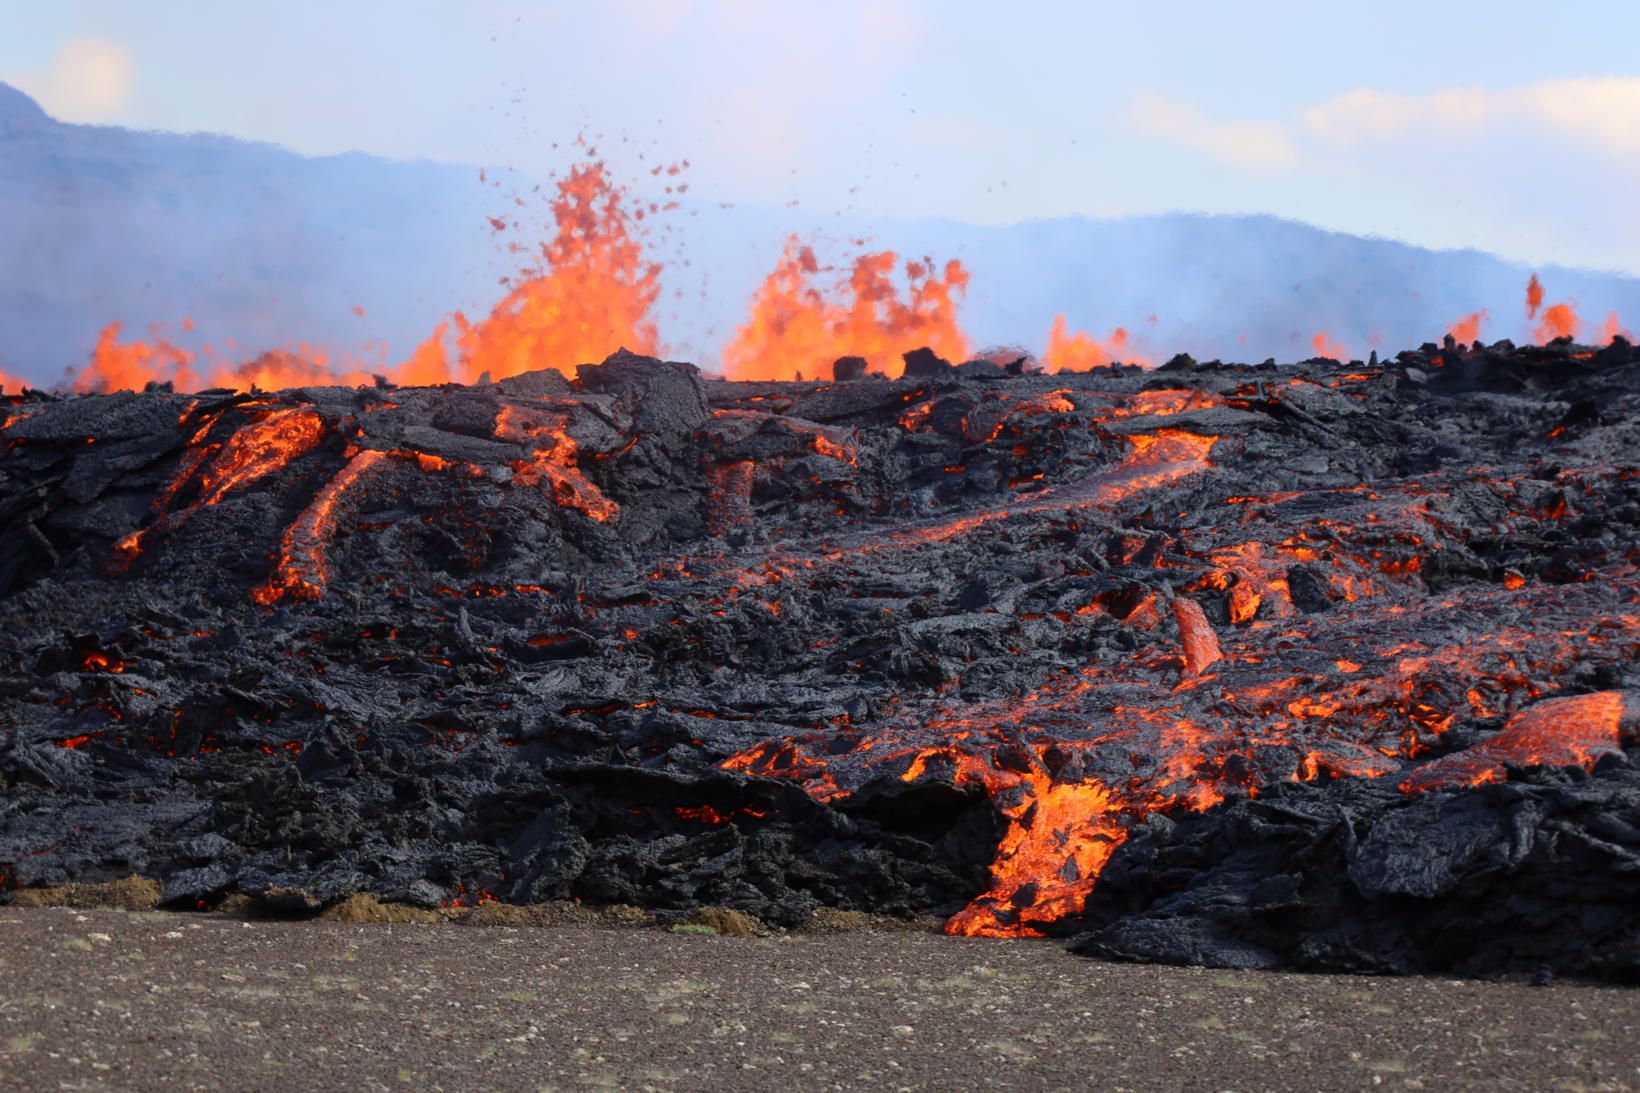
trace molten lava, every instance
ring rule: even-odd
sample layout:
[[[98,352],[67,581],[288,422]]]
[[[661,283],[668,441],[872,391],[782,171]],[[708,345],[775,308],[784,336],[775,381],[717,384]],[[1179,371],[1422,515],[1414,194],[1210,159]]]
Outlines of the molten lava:
[[[1487,309],[1483,308],[1454,322],[1448,329],[1447,333],[1459,344],[1471,344],[1479,341],[1481,328],[1489,318]]]
[[[502,410],[495,423],[495,434],[501,438],[529,444],[532,450],[529,460],[516,462],[513,466],[516,484],[527,487],[546,485],[559,505],[577,510],[594,520],[607,523],[619,515],[619,506],[607,498],[597,486],[587,478],[578,465],[579,446],[567,431],[565,418],[553,422],[542,416],[530,415],[509,407]]]
[[[1534,330],[1534,338],[1541,345],[1559,338],[1576,338],[1581,331],[1582,321],[1570,302],[1552,304],[1544,311],[1542,320]]]
[[[284,467],[317,446],[326,431],[320,415],[308,410],[286,409],[271,412],[259,422],[244,427],[233,433],[200,475],[200,505],[218,504],[226,495]]]
[[[654,352],[659,342],[650,314],[659,292],[660,265],[644,257],[623,192],[612,183],[602,162],[577,165],[559,185],[552,207],[557,233],[539,249],[542,267],[527,272],[488,316],[475,321],[458,312],[453,318],[460,367],[452,367],[447,339],[451,325],[442,323],[388,378],[405,385],[436,384],[488,375],[494,380],[547,366],[571,374],[578,364],[601,359],[614,347],[623,346],[640,353]],[[121,324],[113,323],[102,331],[89,366],[74,379],[78,391],[140,390],[149,383],[170,383],[182,391],[201,386],[197,365],[201,354],[180,348],[155,334],[152,341],[120,342]],[[323,351],[303,345],[292,351],[271,351],[243,364],[212,362],[207,386],[246,390],[321,385],[369,386],[374,378],[365,368],[334,366]]]
[[[1047,347],[1043,357],[1044,369],[1051,373],[1066,371],[1086,371],[1091,368],[1105,366],[1115,362],[1145,364],[1150,362],[1131,348],[1127,330],[1119,326],[1102,342],[1083,332],[1068,333],[1064,314],[1056,314],[1051,327]]]
[[[1388,776],[1464,715],[1486,717],[1536,696],[1532,679],[1559,676],[1590,641],[1640,649],[1640,620],[1591,619],[1587,634],[1503,629],[1449,646],[1384,642],[1381,619],[1400,619],[1421,590],[1422,552],[1443,533],[1427,514],[1427,494],[1442,487],[1425,480],[1389,496],[1359,487],[1339,489],[1326,517],[1282,517],[1285,505],[1317,505],[1316,495],[1293,491],[1258,498],[1232,497],[1239,507],[1285,523],[1280,541],[1235,539],[1236,521],[1200,524],[1158,555],[1152,565],[1207,567],[1188,588],[1205,597],[1222,595],[1233,630],[1218,635],[1195,594],[1173,597],[1172,611],[1185,666],[1183,681],[1160,687],[1156,673],[1179,660],[1144,654],[1095,662],[1013,699],[943,706],[870,732],[844,749],[827,733],[756,744],[725,761],[725,768],[797,781],[819,801],[842,802],[886,766],[908,783],[933,778],[982,788],[1006,824],[987,890],[947,924],[951,932],[997,936],[1032,936],[1077,913],[1134,820],[1155,811],[1206,809],[1230,795],[1252,795],[1264,780]],[[834,582],[878,552],[938,547],[1012,519],[1123,505],[1209,469],[1216,438],[1159,426],[1126,436],[1131,453],[1108,471],[1050,487],[1010,506],[987,509],[913,531],[857,536],[808,554],[804,566]],[[1063,626],[1108,616],[1135,633],[1160,627],[1153,594],[1103,594],[1057,616]],[[1111,423],[1217,403],[1206,393],[1147,391],[1121,400],[1099,415]],[[1299,650],[1323,634],[1352,656],[1319,660],[1309,674],[1284,672],[1270,648]],[[1574,761],[1599,750],[1549,748],[1535,738],[1514,746],[1498,744],[1520,763]],[[1610,738],[1610,710],[1548,704],[1548,713],[1521,713],[1518,725],[1546,725],[1567,711],[1590,714],[1601,742]],[[1472,607],[1447,600],[1420,608],[1434,630],[1462,629]],[[965,427],[965,436],[987,443],[1007,443],[993,426],[978,434]],[[1056,414],[1075,413],[1077,392],[1050,393],[1065,404]],[[1288,749],[1324,733],[1326,748]],[[1283,753],[1280,773],[1256,766]],[[1152,548],[1123,555],[1133,565]],[[1106,756],[1131,757],[1113,770]],[[741,587],[784,578],[742,579]]]
[[[602,162],[576,166],[560,184],[552,208],[557,227],[555,237],[540,249],[545,269],[523,279],[483,320],[471,322],[459,312],[454,316],[462,359],[469,380],[487,372],[493,381],[547,366],[571,375],[578,364],[600,360],[618,346],[648,355],[659,345],[655,326],[649,315],[658,295],[660,264],[645,260],[641,245],[632,235],[632,221],[621,192],[610,180]],[[409,365],[420,375],[436,374],[437,356],[430,346],[423,347]]]
[[[1533,330],[1533,336],[1537,344],[1543,345],[1560,338],[1576,338],[1581,332],[1583,323],[1572,302],[1568,301],[1554,304],[1544,309],[1543,304],[1545,297],[1544,287],[1534,272],[1529,281],[1526,295],[1528,320],[1535,319],[1542,309],[1542,317]]]
[[[1607,316],[1602,326],[1601,340],[1603,344],[1610,344],[1620,337],[1632,344],[1636,341],[1635,336],[1632,332],[1621,325],[1621,321],[1617,312],[1612,310]]]
[[[1311,347],[1316,357],[1340,361],[1348,361],[1350,356],[1348,351],[1341,342],[1324,332],[1319,332],[1311,338]]]
[[[283,536],[281,554],[275,570],[268,582],[253,591],[252,598],[259,604],[272,605],[286,599],[314,599],[322,595],[328,580],[326,553],[338,519],[338,506],[359,481],[386,458],[387,453],[376,450],[364,450],[356,453],[335,477],[321,489]]]
[[[120,342],[121,323],[110,323],[100,334],[89,366],[76,377],[73,388],[78,391],[141,390],[147,383],[171,381],[184,390],[191,388],[194,382],[190,368],[195,358],[194,354],[158,338],[151,342]]]
[[[1556,766],[1579,766],[1589,770],[1601,757],[1619,753],[1622,744],[1632,739],[1640,727],[1640,710],[1627,710],[1623,692],[1607,691],[1542,701],[1514,714],[1496,735],[1464,750],[1426,764],[1404,780],[1399,787],[1406,793],[1420,793],[1443,787],[1480,784],[1503,780],[1507,767]]]
[[[1186,671],[1189,676],[1199,676],[1224,657],[1216,636],[1198,603],[1191,599],[1179,598],[1174,601],[1173,608],[1184,649]]]
[[[1623,350],[1585,353],[1427,350],[1348,370],[1311,362],[1294,371],[1183,364],[1143,375],[1094,367],[1136,357],[1121,327],[1102,343],[1056,316],[1043,360],[1056,378],[974,369],[889,382],[784,383],[827,375],[838,356],[862,356],[891,376],[910,348],[964,361],[971,345],[956,318],[967,271],[866,253],[832,289],[812,251],[791,240],[724,357],[732,377],[784,381],[738,387],[654,361],[460,391],[430,385],[578,365],[615,346],[653,350],[658,267],[645,259],[622,196],[594,164],[559,184],[556,238],[488,318],[442,325],[392,377],[419,390],[0,402],[20,478],[0,580],[29,580],[93,555],[127,564],[162,540],[185,570],[244,549],[181,538],[258,526],[257,505],[287,516],[251,554],[257,621],[276,635],[205,693],[158,700],[137,684],[166,663],[161,641],[211,638],[232,612],[184,635],[151,636],[197,606],[133,609],[138,623],[54,628],[89,637],[33,654],[37,739],[70,750],[127,747],[126,725],[141,724],[158,751],[197,757],[228,735],[279,725],[280,739],[236,738],[243,752],[315,769],[350,746],[330,725],[353,716],[357,745],[403,722],[440,758],[524,756],[493,813],[539,815],[566,871],[609,832],[717,840],[714,855],[793,811],[825,816],[827,840],[881,825],[890,842],[953,799],[999,834],[982,893],[979,858],[966,864],[949,931],[992,936],[1049,934],[1082,912],[1101,872],[1147,816],[1204,810],[1300,783],[1379,777],[1411,794],[1496,782],[1524,765],[1595,765],[1634,737],[1636,713],[1624,691],[1549,697],[1565,680],[1612,679],[1640,652],[1639,561],[1621,504],[1637,474],[1578,384],[1629,361]],[[159,382],[247,387],[371,382],[306,348],[227,368],[165,342],[122,343],[111,325],[78,386],[92,392]],[[610,784],[663,797],[571,829],[569,799],[533,779],[594,770]],[[332,679],[352,673],[414,680],[389,718]],[[1535,275],[1527,292],[1540,343],[1579,332],[1571,303],[1547,306]],[[1492,388],[1461,410],[1491,424],[1459,438],[1451,405],[1481,370]],[[325,686],[256,685],[271,664],[306,664]],[[1451,325],[1454,340],[1478,343],[1484,309]],[[1311,341],[1317,357],[1347,358],[1345,347],[1323,332]],[[578,786],[575,808],[599,809],[603,784]],[[1495,720],[1504,729],[1461,752],[1450,747]],[[451,878],[460,899],[502,879]],[[166,566],[152,563],[125,575],[164,586]],[[284,736],[313,709],[305,741]],[[513,842],[483,837],[473,859]]]
[[[732,380],[815,378],[829,374],[835,359],[850,355],[863,357],[877,370],[896,377],[903,370],[902,353],[923,346],[952,361],[966,360],[970,343],[956,320],[957,301],[966,290],[970,276],[960,263],[951,259],[937,275],[930,262],[908,262],[904,264],[905,294],[893,277],[899,259],[890,251],[857,256],[847,281],[834,293],[815,283],[822,270],[811,248],[791,237],[780,260],[753,297],[751,316],[723,352],[726,373]]]
[[[1067,782],[1055,780],[1046,770],[1033,770],[1021,775],[991,770],[979,775],[966,775],[959,766],[958,785],[971,776],[983,780],[1009,825],[998,847],[991,873],[992,887],[946,923],[947,933],[970,936],[1011,937],[1039,935],[1040,927],[1079,910],[1098,875],[1126,835],[1113,794],[1095,781]]]

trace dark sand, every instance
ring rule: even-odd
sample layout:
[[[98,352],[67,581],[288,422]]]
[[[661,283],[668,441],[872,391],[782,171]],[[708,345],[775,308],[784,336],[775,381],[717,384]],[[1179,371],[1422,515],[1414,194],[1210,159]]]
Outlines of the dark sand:
[[[1640,1087],[1640,991],[1562,984],[1552,986],[1266,974],[1102,964],[1069,955],[1055,943],[969,941],[918,933],[867,932],[752,939],[589,927],[524,928],[241,921],[222,916],[0,907],[0,1084],[7,1088],[450,1089],[1055,1088],[1234,1090],[1343,1089],[1625,1090]]]

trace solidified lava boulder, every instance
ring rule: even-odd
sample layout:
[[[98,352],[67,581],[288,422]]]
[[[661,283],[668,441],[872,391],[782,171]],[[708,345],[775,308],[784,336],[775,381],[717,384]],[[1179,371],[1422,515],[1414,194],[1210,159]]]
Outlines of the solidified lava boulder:
[[[614,396],[617,406],[631,409],[634,429],[665,442],[679,443],[708,419],[708,411],[704,387],[698,370],[692,364],[659,361],[622,350],[598,365],[583,366],[577,381],[583,390]]]
[[[478,386],[0,397],[0,889],[148,876],[177,907],[240,893],[303,914],[364,894],[416,904],[577,899],[685,912],[711,905],[794,926],[819,909],[949,917],[951,930],[996,936],[1081,935],[1087,951],[1128,959],[1478,974],[1546,969],[1622,979],[1636,975],[1631,698],[1640,685],[1640,359],[1614,347],[1422,348],[1381,366],[1200,366],[1050,375],[951,365],[922,350],[897,381],[740,383],[705,379],[691,366],[622,352],[569,378],[544,370]]]
[[[904,366],[904,375],[908,378],[933,378],[942,376],[952,371],[952,364],[940,357],[926,347],[915,349],[903,354]]]
[[[1510,782],[1439,791],[1408,798],[1390,780],[1347,780],[1273,787],[1267,794],[1203,813],[1150,818],[1113,856],[1090,902],[1077,952],[1131,961],[1406,974],[1531,975],[1540,971],[1632,981],[1640,977],[1640,771],[1631,752],[1586,774],[1577,768],[1522,771]]]
[[[844,356],[838,358],[833,365],[833,379],[838,382],[848,382],[863,379],[866,374],[868,363],[864,357],[856,356]]]

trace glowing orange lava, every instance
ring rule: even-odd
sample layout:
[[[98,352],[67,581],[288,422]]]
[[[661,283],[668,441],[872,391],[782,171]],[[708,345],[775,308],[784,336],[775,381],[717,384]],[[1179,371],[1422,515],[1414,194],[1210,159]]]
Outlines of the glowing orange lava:
[[[530,444],[530,460],[514,462],[515,483],[528,488],[546,484],[557,504],[574,509],[599,522],[610,522],[619,515],[619,506],[604,495],[597,485],[588,479],[578,465],[579,446],[567,432],[565,419],[548,420],[546,415],[534,413],[507,406],[498,415],[494,431],[499,438]]]
[[[651,355],[658,349],[657,331],[649,313],[659,293],[660,264],[645,260],[641,245],[631,234],[631,220],[620,189],[611,183],[602,162],[576,166],[560,184],[552,206],[557,228],[556,236],[540,250],[546,269],[521,281],[482,321],[470,322],[459,312],[454,316],[463,362],[469,380],[487,372],[493,381],[534,369],[554,368],[570,375],[579,364],[599,361],[618,348]],[[437,354],[425,344],[411,361],[418,375],[437,374]]]
[[[1602,326],[1601,340],[1602,344],[1609,344],[1619,337],[1633,345],[1636,339],[1633,333],[1622,326],[1617,311],[1611,311],[1607,316]]]
[[[1178,625],[1185,654],[1186,672],[1192,676],[1198,676],[1224,657],[1216,636],[1201,607],[1193,600],[1181,597],[1173,601],[1173,610]]]
[[[1118,327],[1102,342],[1083,332],[1068,333],[1065,315],[1056,313],[1049,335],[1047,347],[1043,357],[1044,369],[1051,373],[1066,371],[1083,371],[1117,362],[1149,365],[1149,361],[1130,346],[1128,333],[1125,328]]]
[[[171,381],[183,389],[193,387],[191,367],[195,355],[157,338],[151,343],[141,341],[121,343],[119,339],[123,324],[115,322],[105,327],[100,334],[89,366],[75,377],[74,389],[81,392],[131,390],[141,390],[147,383]]]
[[[660,264],[647,260],[631,231],[633,215],[601,162],[577,165],[560,184],[552,207],[557,234],[540,248],[542,269],[528,271],[488,316],[473,322],[459,311],[453,318],[460,368],[451,366],[446,340],[451,324],[440,324],[400,367],[388,370],[387,378],[404,385],[431,385],[488,374],[493,381],[533,369],[555,368],[570,374],[579,363],[602,360],[617,347],[652,355],[660,343],[650,313],[659,292]],[[181,391],[200,387],[198,353],[177,346],[155,334],[150,341],[120,342],[121,324],[113,323],[102,331],[88,367],[74,379],[76,391],[137,390],[149,383],[170,382]],[[333,365],[326,354],[308,345],[289,351],[271,351],[245,363],[212,362],[207,385],[243,390],[322,385],[368,386],[375,378],[366,368]]]
[[[1581,766],[1588,770],[1600,757],[1618,752],[1625,739],[1632,738],[1640,721],[1640,711],[1627,711],[1622,691],[1608,691],[1546,700],[1516,712],[1496,735],[1464,750],[1426,764],[1399,784],[1403,792],[1414,793],[1461,785],[1476,785],[1503,780],[1506,767],[1553,766]]]
[[[1009,822],[991,869],[992,887],[946,923],[946,933],[967,936],[1004,937],[1040,936],[1042,926],[1080,910],[1099,873],[1127,836],[1118,802],[1108,789],[1096,781],[1058,782],[1042,769],[1020,775],[991,771],[993,800],[1003,802],[999,810]]]
[[[792,236],[779,262],[754,295],[751,315],[722,353],[726,374],[730,379],[759,380],[829,377],[833,361],[845,355],[862,356],[877,370],[896,377],[903,371],[902,353],[924,346],[956,363],[967,359],[969,341],[956,320],[957,300],[966,290],[970,277],[959,261],[948,261],[939,275],[928,262],[906,262],[904,296],[892,276],[899,261],[893,252],[867,253],[856,258],[840,299],[815,285],[821,269],[812,250]]]
[[[1570,302],[1562,302],[1550,306],[1544,311],[1542,320],[1534,330],[1534,339],[1540,344],[1545,344],[1557,338],[1577,338],[1581,330],[1583,322]]]
[[[314,599],[322,594],[328,579],[326,553],[337,518],[337,505],[366,473],[381,463],[388,453],[376,450],[358,451],[332,480],[321,489],[283,536],[281,556],[268,583],[253,590],[252,597],[258,604],[271,605],[286,599]]]
[[[1485,307],[1458,320],[1449,327],[1447,333],[1457,342],[1461,344],[1472,344],[1479,340],[1481,327],[1488,319],[1488,311]]]
[[[215,505],[230,492],[278,470],[315,447],[323,436],[325,429],[323,421],[317,413],[300,409],[286,409],[273,412],[261,421],[241,428],[232,435],[201,474],[201,505]]]
[[[1319,332],[1312,337],[1311,342],[1312,349],[1316,357],[1344,361],[1350,360],[1349,352],[1342,343],[1325,332]]]

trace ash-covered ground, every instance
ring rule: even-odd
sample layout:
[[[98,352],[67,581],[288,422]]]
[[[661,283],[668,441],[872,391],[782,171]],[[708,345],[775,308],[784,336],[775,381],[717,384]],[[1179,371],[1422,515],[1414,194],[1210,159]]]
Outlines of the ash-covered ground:
[[[145,875],[163,881],[167,902],[198,907],[237,892],[299,914],[362,892],[423,905],[568,899],[678,911],[719,904],[793,927],[822,906],[899,915],[942,914],[959,934],[1079,936],[1078,948],[1123,959],[1487,975],[1549,971],[1632,979],[1640,970],[1640,777],[1629,750],[1640,713],[1640,356],[1621,340],[1604,349],[1429,346],[1382,365],[1195,366],[1042,376],[912,357],[907,379],[755,384],[705,380],[690,366],[618,354],[570,382],[548,371],[477,386],[14,397],[0,405],[0,889]]]

